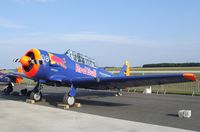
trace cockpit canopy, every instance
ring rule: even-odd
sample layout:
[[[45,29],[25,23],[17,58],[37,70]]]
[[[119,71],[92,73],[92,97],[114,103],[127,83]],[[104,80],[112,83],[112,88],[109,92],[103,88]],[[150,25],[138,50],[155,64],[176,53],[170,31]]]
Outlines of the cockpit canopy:
[[[87,56],[76,52],[69,49],[69,50],[66,51],[65,55],[66,55],[72,60],[76,62],[91,66],[92,67],[96,67],[95,60]]]

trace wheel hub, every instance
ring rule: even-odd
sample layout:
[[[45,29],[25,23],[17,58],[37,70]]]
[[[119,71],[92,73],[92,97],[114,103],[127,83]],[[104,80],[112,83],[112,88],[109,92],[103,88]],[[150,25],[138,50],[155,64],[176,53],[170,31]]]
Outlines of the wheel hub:
[[[73,97],[68,97],[67,101],[69,105],[73,105],[75,101],[75,98]]]
[[[35,93],[34,95],[34,99],[37,101],[39,101],[41,97],[40,93]]]

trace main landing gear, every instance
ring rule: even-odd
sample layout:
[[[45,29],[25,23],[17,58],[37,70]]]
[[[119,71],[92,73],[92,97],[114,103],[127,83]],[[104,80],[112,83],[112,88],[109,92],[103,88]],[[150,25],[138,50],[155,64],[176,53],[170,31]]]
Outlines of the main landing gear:
[[[69,106],[73,106],[76,102],[75,95],[76,97],[76,89],[72,84],[68,93],[67,91],[63,98],[63,103],[69,105]],[[30,98],[31,100],[35,100],[36,102],[42,100],[42,95],[41,90],[43,87],[41,86],[43,85],[38,82],[34,89],[32,90],[30,94]]]
[[[14,84],[13,83],[9,83],[7,87],[3,90],[3,92],[5,95],[9,95],[12,91],[13,93],[13,88]]]
[[[76,93],[76,89],[72,84],[69,91],[69,92],[64,95],[63,99],[63,103],[69,105],[69,106],[73,106],[75,104],[76,98],[75,100]]]
[[[76,89],[72,84],[69,91],[69,92],[66,93],[63,98],[63,103],[69,105],[69,106],[73,106],[75,104],[76,100],[75,98],[76,94]],[[30,98],[31,100],[35,100],[36,102],[42,100],[42,96],[41,89],[43,88],[41,84],[38,82],[34,89],[32,90],[30,94]]]
[[[34,89],[32,90],[30,94],[30,98],[31,100],[35,100],[36,102],[42,100],[42,95],[41,90],[43,87],[41,86],[43,85],[38,82]]]

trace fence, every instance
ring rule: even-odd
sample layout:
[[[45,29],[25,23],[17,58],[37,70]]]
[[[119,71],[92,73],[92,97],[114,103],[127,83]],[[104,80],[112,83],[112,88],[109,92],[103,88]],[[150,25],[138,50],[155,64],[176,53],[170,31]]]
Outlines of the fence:
[[[159,85],[151,86],[152,90],[153,93],[162,94],[181,94],[192,95],[192,96],[196,95],[200,95],[200,81],[198,81],[196,82],[181,83],[173,84],[169,84]],[[128,92],[142,92],[146,89],[144,88],[149,88],[146,86],[142,87],[138,87],[128,88]]]
[[[195,95],[200,95],[200,81],[195,81],[197,82],[180,83],[173,84],[169,84],[159,85],[151,86],[152,90],[152,92],[159,94],[159,93],[164,94],[170,93],[171,94],[185,94],[194,96]],[[200,77],[200,71],[198,70],[187,70],[189,71],[183,70],[172,70],[154,71],[153,70],[147,71],[133,71],[135,70],[131,71],[131,75],[145,75],[168,74],[185,73],[192,73],[196,74],[199,79]],[[148,88],[148,86],[143,86],[145,87],[139,87],[127,88],[128,92],[142,92],[146,89],[144,88]],[[109,71],[115,74],[116,74],[119,72],[117,71]]]

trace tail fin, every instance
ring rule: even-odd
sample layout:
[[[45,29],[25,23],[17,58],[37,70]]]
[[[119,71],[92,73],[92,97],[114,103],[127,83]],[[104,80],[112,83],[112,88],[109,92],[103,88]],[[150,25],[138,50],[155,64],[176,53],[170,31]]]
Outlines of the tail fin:
[[[125,61],[125,63],[121,70],[119,74],[119,76],[130,76],[130,65],[128,61]]]

